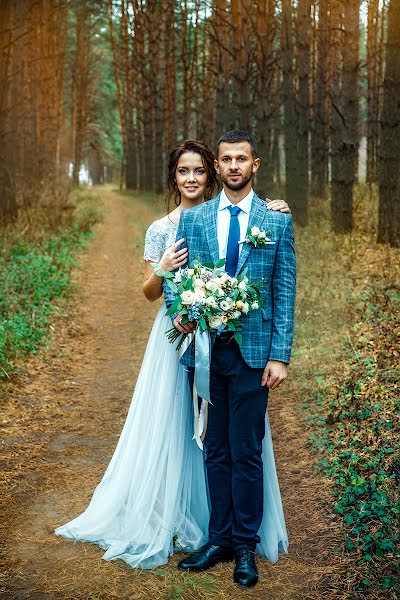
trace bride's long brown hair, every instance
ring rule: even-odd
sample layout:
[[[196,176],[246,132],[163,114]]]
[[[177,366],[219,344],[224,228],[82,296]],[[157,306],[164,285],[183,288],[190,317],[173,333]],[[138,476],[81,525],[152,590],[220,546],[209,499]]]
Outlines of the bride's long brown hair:
[[[175,206],[179,206],[181,200],[181,196],[176,181],[176,171],[179,160],[182,155],[187,152],[194,152],[201,156],[204,168],[207,174],[207,183],[205,191],[205,200],[212,198],[214,193],[218,188],[218,180],[214,165],[214,155],[207,145],[201,141],[193,139],[189,139],[179,143],[174,147],[170,154],[168,165],[168,192],[166,198],[166,203],[167,213],[169,213],[171,200],[174,199]]]

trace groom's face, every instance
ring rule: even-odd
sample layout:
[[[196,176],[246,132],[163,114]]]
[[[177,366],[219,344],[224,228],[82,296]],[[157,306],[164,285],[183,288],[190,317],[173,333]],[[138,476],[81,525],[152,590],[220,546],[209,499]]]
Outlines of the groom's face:
[[[218,157],[215,161],[215,167],[223,182],[229,189],[236,191],[243,189],[252,179],[260,165],[260,159],[254,157],[249,142],[243,141],[244,142],[230,143],[222,142],[219,147]]]

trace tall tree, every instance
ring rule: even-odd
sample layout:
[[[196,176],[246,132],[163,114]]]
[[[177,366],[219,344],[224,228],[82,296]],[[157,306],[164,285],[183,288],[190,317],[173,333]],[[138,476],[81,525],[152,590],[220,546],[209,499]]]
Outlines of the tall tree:
[[[291,0],[282,0],[281,55],[282,53],[283,100],[284,122],[285,156],[285,181],[286,199],[292,207],[295,218],[302,211],[297,194],[297,133],[298,131],[296,113],[295,85],[294,66],[294,51],[293,10]]]
[[[332,173],[331,190],[331,206],[332,224],[335,231],[341,233],[351,231],[353,224],[353,214],[352,210],[353,188],[356,178],[356,169],[359,143],[358,134],[359,100],[359,16],[360,0],[333,0],[333,6],[331,14],[331,28],[334,47],[333,73],[331,94],[332,102],[331,169]]]
[[[76,48],[73,75],[73,82],[74,88],[72,110],[73,108],[72,121],[72,135],[73,167],[72,180],[75,185],[79,185],[79,174],[83,159],[86,142],[86,136],[89,119],[89,106],[91,90],[90,58],[91,30],[91,19],[90,8],[86,5],[82,4],[78,4],[75,26],[76,36]]]
[[[370,0],[368,7],[367,51],[367,181],[371,183],[377,181],[377,159],[379,126],[379,95],[380,91],[379,72],[379,0]]]
[[[326,197],[328,181],[329,147],[329,137],[328,88],[328,59],[329,37],[329,0],[319,0],[317,18],[314,25],[316,29],[314,57],[316,64],[314,83],[312,114],[313,112],[311,136],[311,190],[314,195],[321,198]]]
[[[297,180],[297,219],[298,223],[304,226],[308,221],[309,170],[309,118],[310,96],[310,82],[309,78],[310,68],[310,40],[311,18],[311,0],[298,0],[297,33],[298,89],[298,100],[297,107],[298,117]]]
[[[230,70],[232,62],[232,57],[229,51],[231,43],[227,4],[226,0],[213,0],[213,11],[211,21],[211,48],[213,59],[212,69],[216,82],[216,139],[227,129],[230,128],[232,122],[231,109],[231,104],[229,92],[230,88]]]
[[[388,243],[393,246],[400,246],[400,4],[395,0],[390,0],[388,7],[387,22],[386,58],[383,97],[383,104],[381,122],[381,136],[379,170],[379,204],[378,241]]]
[[[257,184],[261,193],[272,194],[274,173],[272,153],[273,141],[273,85],[276,63],[274,52],[274,45],[276,28],[275,23],[275,0],[259,0],[257,16],[256,81],[257,98],[256,103],[256,124],[255,128],[257,133],[258,152],[262,162],[262,167],[257,175]]]

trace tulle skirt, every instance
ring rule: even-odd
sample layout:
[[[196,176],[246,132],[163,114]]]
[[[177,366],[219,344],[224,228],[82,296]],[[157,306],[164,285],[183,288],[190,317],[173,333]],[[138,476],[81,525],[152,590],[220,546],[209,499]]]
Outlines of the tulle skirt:
[[[106,550],[103,558],[107,560],[122,559],[132,567],[151,568],[165,564],[173,551],[194,551],[206,542],[208,537],[209,503],[203,454],[193,439],[193,408],[186,369],[180,363],[174,346],[168,342],[165,333],[171,322],[163,305],[158,313],[150,336],[126,421],[113,456],[101,481],[97,487],[87,508],[80,516],[55,530],[56,534],[72,540],[91,542]],[[264,483],[264,514],[259,533],[261,540],[256,551],[275,563],[279,553],[287,551],[288,541],[274,459],[269,420],[266,414],[266,432],[263,445]]]

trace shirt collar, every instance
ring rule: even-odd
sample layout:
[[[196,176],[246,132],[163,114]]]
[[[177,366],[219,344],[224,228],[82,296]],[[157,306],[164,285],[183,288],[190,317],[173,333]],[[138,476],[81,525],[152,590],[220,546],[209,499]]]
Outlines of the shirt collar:
[[[245,214],[250,213],[252,199],[254,195],[254,191],[252,188],[249,193],[237,204],[234,206],[238,206]],[[219,210],[220,211],[232,205],[232,203],[227,196],[223,188],[220,195]]]

